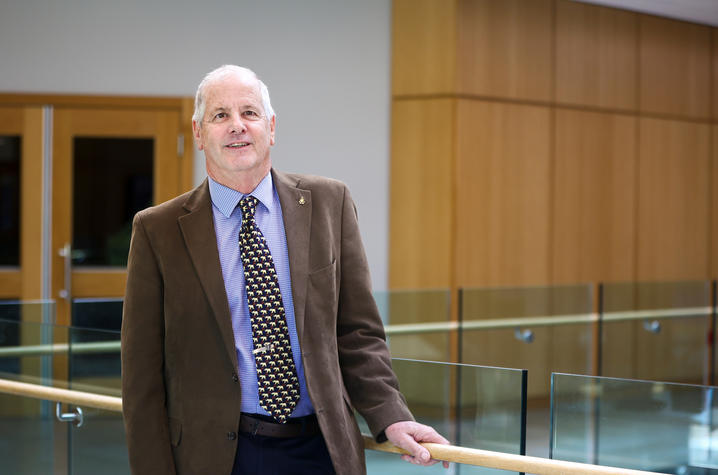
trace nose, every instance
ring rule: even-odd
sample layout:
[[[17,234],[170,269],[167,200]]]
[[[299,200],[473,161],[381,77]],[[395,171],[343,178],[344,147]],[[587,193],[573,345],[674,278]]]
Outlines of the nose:
[[[236,134],[240,134],[246,131],[246,127],[243,120],[242,121],[241,115],[237,115],[233,114],[232,119],[230,123],[230,133]]]

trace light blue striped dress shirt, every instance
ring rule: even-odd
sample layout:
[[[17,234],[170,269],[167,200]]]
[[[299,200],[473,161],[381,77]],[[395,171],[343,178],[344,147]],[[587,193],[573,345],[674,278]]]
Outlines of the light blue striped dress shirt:
[[[256,366],[254,357],[252,335],[242,262],[240,257],[239,236],[242,220],[242,212],[238,204],[245,195],[222,185],[209,178],[209,184],[218,249],[225,287],[231,313],[235,344],[238,358],[241,389],[241,412],[269,415],[259,404]],[[280,202],[269,173],[250,194],[259,200],[255,214],[255,220],[265,238],[274,262],[279,284],[288,327],[293,356],[300,385],[300,399],[291,417],[298,417],[308,415],[314,412],[312,405],[307,392],[295,320],[291,284],[288,252]]]

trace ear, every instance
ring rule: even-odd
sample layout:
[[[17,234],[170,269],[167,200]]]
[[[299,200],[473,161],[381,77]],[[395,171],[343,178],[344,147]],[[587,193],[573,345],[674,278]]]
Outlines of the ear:
[[[203,150],[204,148],[201,136],[201,125],[196,122],[198,121],[193,120],[192,122],[193,136],[195,143],[196,147],[200,150]]]
[[[270,145],[274,146],[275,142],[275,131],[276,119],[276,115],[273,115],[269,123],[270,133]]]

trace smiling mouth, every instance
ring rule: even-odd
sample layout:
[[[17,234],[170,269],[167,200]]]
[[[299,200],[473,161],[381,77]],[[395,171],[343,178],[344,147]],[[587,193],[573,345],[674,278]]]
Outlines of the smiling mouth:
[[[236,143],[230,144],[225,147],[229,148],[243,148],[250,145],[250,144],[246,142],[242,142],[240,143]]]

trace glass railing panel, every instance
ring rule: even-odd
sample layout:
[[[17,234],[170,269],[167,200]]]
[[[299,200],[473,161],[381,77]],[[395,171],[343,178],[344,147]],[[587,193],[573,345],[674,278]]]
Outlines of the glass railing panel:
[[[374,296],[384,323],[388,342],[392,355],[396,357],[437,361],[451,361],[450,341],[452,333],[447,325],[450,320],[450,294],[448,290],[415,290],[409,291],[399,290],[397,291],[374,292]]]
[[[67,328],[55,326],[55,304],[51,301],[23,302],[0,301],[0,378],[49,386],[66,387],[66,379],[54,366],[67,364],[67,350],[69,339]],[[66,424],[55,421],[55,403],[0,393],[0,473],[65,473],[68,441]]]
[[[675,474],[711,473],[718,468],[718,403],[716,387],[623,379],[562,374],[554,374],[552,378],[551,455],[555,459]]]
[[[72,303],[72,327],[116,331],[120,331],[121,327],[123,302],[122,298],[104,298],[102,299],[93,298],[89,299],[74,299]]]
[[[69,373],[71,389],[120,397],[121,388],[120,329],[121,325],[122,303],[121,299],[78,299],[73,301]],[[84,410],[85,423],[80,427],[73,427],[71,432],[70,457],[73,475],[108,474],[129,474],[129,466],[122,415],[116,412],[88,408]]]
[[[121,301],[75,301],[73,305],[73,321],[82,326],[68,327],[45,322],[54,320],[54,307],[32,303],[0,304],[0,378],[115,396],[120,396],[120,341]],[[79,427],[55,421],[55,403],[0,395],[0,415],[3,419],[0,429],[0,457],[5,449],[18,455],[11,462],[22,471],[11,470],[7,473],[53,473],[52,463],[54,459],[56,473],[84,474],[108,473],[127,474],[129,470],[122,417],[120,413],[83,407],[84,423]],[[49,468],[42,457],[34,460],[23,454],[29,450],[48,454]],[[18,431],[17,439],[5,434],[6,430]],[[62,412],[75,410],[63,404]],[[43,444],[50,444],[49,451],[42,448]],[[0,471],[5,474],[4,461]]]
[[[120,342],[120,331],[112,331],[87,329],[74,327],[70,329],[71,341],[69,357],[69,381],[72,389],[115,396],[120,396],[121,373]]]
[[[462,289],[460,293],[461,343],[460,361],[464,363],[502,367],[525,368],[531,376],[528,381],[527,422],[527,455],[547,457],[549,448],[548,431],[551,372],[557,370],[592,374],[597,356],[594,338],[597,326],[597,316],[592,313],[593,294],[591,285],[573,285],[568,286]]]
[[[118,299],[86,299],[73,301],[72,311],[73,326],[71,330],[71,338],[70,379],[73,389],[94,392],[116,396],[120,396],[121,372],[120,345],[120,333],[122,313],[122,301]]]
[[[3,302],[0,306],[0,377],[8,379],[46,385],[56,385],[64,388],[68,377],[59,369],[67,365],[67,354],[69,335],[67,327],[53,325],[55,314],[55,304],[51,302]]]
[[[83,407],[84,422],[81,427],[71,427],[70,459],[71,475],[93,475],[97,474],[110,475],[126,475],[130,473],[123,421],[121,413]]]
[[[55,323],[56,305],[53,300],[39,300],[37,301],[0,301],[0,320],[17,321],[21,321],[37,323]]]
[[[42,474],[65,473],[63,464],[66,460],[65,453],[67,441],[67,434],[64,424],[55,423],[54,406],[48,402],[24,397],[0,393],[0,473],[9,474]]]
[[[400,387],[414,416],[419,422],[430,425],[447,438],[453,445],[519,454],[523,452],[525,431],[523,405],[525,398],[526,371],[520,370],[398,359],[393,359],[393,367],[399,380]],[[397,455],[367,450],[366,455],[368,473],[416,474],[429,473],[445,473],[439,464],[428,469],[403,462]],[[456,467],[456,473],[467,474],[480,473],[485,474],[506,472],[480,467],[461,465]],[[358,416],[362,432],[369,433],[366,423]]]
[[[690,281],[686,282],[652,282],[603,284],[603,315],[601,337],[601,376],[705,384],[712,381],[709,371],[711,311],[710,283],[705,281]]]

